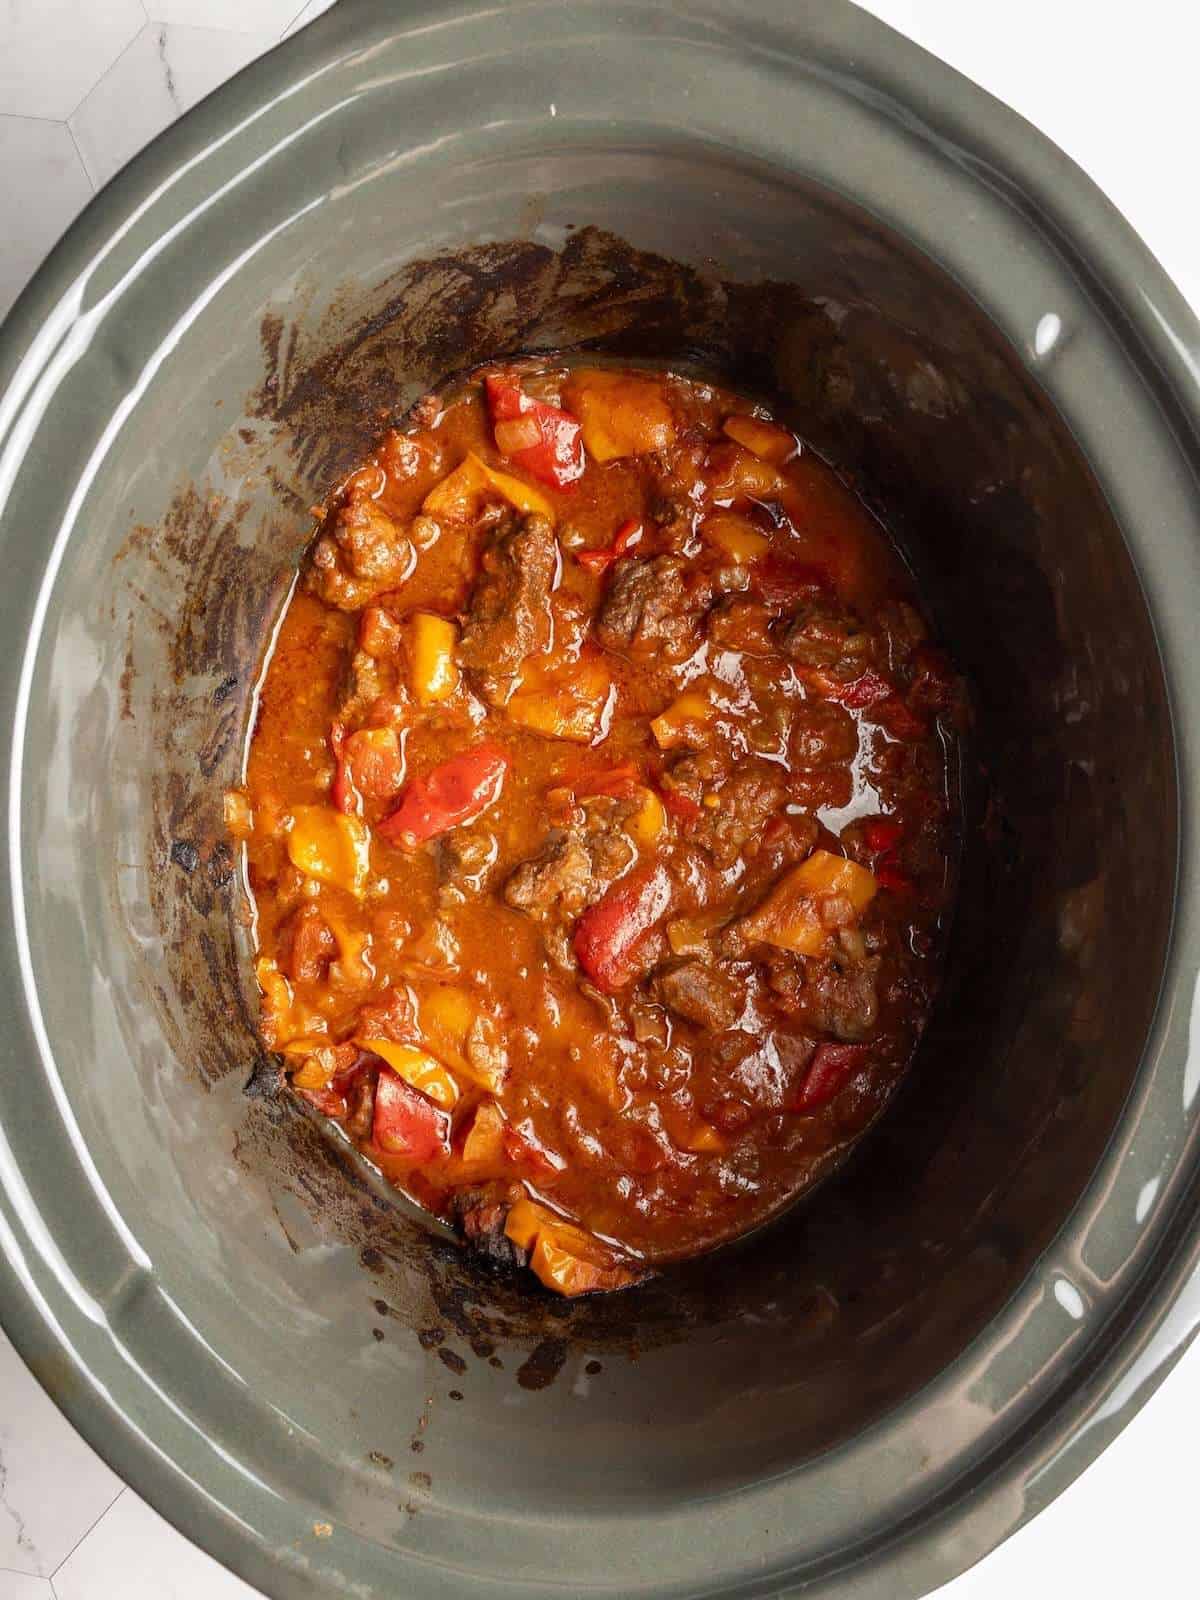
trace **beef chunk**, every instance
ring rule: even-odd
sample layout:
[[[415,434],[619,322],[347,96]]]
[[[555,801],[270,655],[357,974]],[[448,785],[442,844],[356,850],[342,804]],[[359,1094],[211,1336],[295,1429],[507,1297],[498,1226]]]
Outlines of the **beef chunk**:
[[[706,793],[714,794],[720,803],[715,808],[702,804],[700,814],[692,827],[690,837],[709,853],[717,867],[725,868],[733,865],[762,831],[768,820],[788,798],[780,768],[756,757],[744,761],[729,775],[717,756],[708,752],[679,759],[670,770],[672,786],[699,805]]]
[[[640,1044],[665,1049],[669,1043],[670,1031],[668,1019],[660,1006],[636,999],[628,1007],[629,1019],[635,1041]]]
[[[314,904],[306,903],[301,905],[288,916],[278,933],[279,962],[282,969],[294,982],[318,982],[324,977],[329,964],[338,954],[336,939]]]
[[[444,904],[460,903],[469,895],[478,895],[485,891],[498,854],[498,842],[493,834],[482,829],[456,828],[447,833],[437,844],[436,855],[440,886],[439,897]]]
[[[458,648],[459,661],[480,678],[485,695],[495,703],[505,703],[515,687],[520,667],[529,656],[546,651],[551,639],[550,593],[558,570],[558,550],[552,526],[547,517],[537,514],[526,516],[518,527],[503,526],[484,554],[481,573],[476,582]]]
[[[354,1138],[365,1139],[370,1136],[373,1123],[376,1074],[365,1070],[359,1073],[346,1093],[347,1109],[346,1130]]]
[[[555,830],[541,855],[520,865],[508,880],[503,895],[509,905],[534,915],[542,915],[561,902],[583,908],[593,888],[593,877],[591,859],[581,836],[575,831]]]
[[[506,1236],[504,1229],[509,1209],[518,1193],[506,1186],[491,1184],[482,1187],[457,1191],[451,1199],[453,1217],[466,1242],[484,1257],[498,1265],[517,1267],[525,1264],[525,1252]]]
[[[946,653],[930,646],[921,646],[913,653],[910,664],[912,680],[907,699],[908,707],[919,715],[941,718],[960,730],[965,730],[968,724],[968,703],[964,681],[954,672]]]
[[[527,913],[542,923],[545,942],[553,961],[565,971],[573,971],[576,965],[571,943],[571,927],[582,911],[633,864],[637,850],[623,830],[623,825],[639,807],[640,801],[604,796],[591,798],[571,825],[553,830],[539,856],[518,866],[503,888],[506,903]]]
[[[346,684],[346,693],[338,710],[343,723],[350,723],[376,701],[388,693],[395,686],[395,675],[389,664],[385,664],[364,650],[356,650],[351,658]]]
[[[782,1008],[814,1030],[845,1042],[857,1042],[870,1037],[878,1015],[877,985],[879,958],[870,956],[860,961],[823,958],[800,958],[773,951],[768,957],[768,984]]]
[[[715,591],[713,576],[695,571],[690,564],[675,556],[660,556],[647,561],[630,556],[616,563],[614,579],[596,620],[596,637],[607,649],[632,654],[652,654],[668,661],[682,661],[702,643],[703,619]]]
[[[653,985],[656,995],[677,1014],[711,1031],[724,1031],[730,1029],[741,1014],[744,1003],[740,985],[726,973],[700,960],[688,960],[656,974]]]
[[[813,1026],[845,1042],[857,1042],[869,1037],[875,1025],[878,1009],[876,983],[879,963],[876,957],[843,966],[835,962],[822,962],[811,975],[807,987],[809,1001],[804,1014]]]
[[[776,647],[770,632],[770,628],[773,618],[771,610],[760,602],[741,596],[729,596],[713,609],[708,618],[708,638],[722,648],[759,656],[769,656]]]
[[[356,610],[382,592],[397,586],[410,574],[415,557],[414,547],[402,528],[372,498],[363,482],[353,484],[342,503],[331,512],[313,550],[307,585],[328,604],[346,610]]]
[[[856,677],[868,663],[871,640],[855,616],[823,601],[814,601],[797,609],[783,637],[782,646],[785,653],[800,666]]]
[[[796,708],[789,736],[788,754],[792,767],[799,771],[810,771],[851,762],[858,753],[859,739],[857,726],[850,712],[832,701],[810,700]]]

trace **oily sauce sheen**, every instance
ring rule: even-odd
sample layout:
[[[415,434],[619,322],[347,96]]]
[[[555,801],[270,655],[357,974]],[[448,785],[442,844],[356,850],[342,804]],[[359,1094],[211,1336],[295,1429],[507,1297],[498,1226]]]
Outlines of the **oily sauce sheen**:
[[[393,1181],[495,1259],[529,1267],[565,1295],[612,1288],[746,1231],[807,1186],[875,1117],[908,1065],[930,1009],[953,888],[956,826],[950,763],[963,703],[960,682],[930,635],[907,571],[859,500],[790,432],[745,398],[669,373],[521,362],[489,368],[420,406],[330,498],[266,672],[244,788],[228,796],[229,826],[244,842],[257,922],[263,1041],[282,1055],[293,1089],[326,1115]]]

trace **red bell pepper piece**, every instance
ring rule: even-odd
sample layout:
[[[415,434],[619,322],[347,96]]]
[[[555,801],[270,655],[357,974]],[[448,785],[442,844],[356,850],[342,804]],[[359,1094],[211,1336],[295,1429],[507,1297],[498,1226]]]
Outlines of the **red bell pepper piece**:
[[[345,756],[346,730],[341,722],[335,720],[330,727],[329,742],[335,763],[335,773],[331,794],[333,805],[339,812],[348,815],[361,813],[361,799],[354,785],[352,776]]]
[[[858,677],[846,683],[825,679],[822,683],[823,692],[826,698],[850,709],[864,709],[881,703],[895,694],[892,686],[883,676],[868,668]]]
[[[452,757],[406,786],[398,807],[379,823],[377,830],[388,842],[410,849],[454,827],[474,820],[499,798],[510,761],[506,752],[495,744],[485,743]]]
[[[902,835],[902,824],[893,818],[879,817],[869,821],[864,825],[863,836],[866,846],[872,853],[879,854],[890,852],[897,846]]]
[[[322,1115],[335,1119],[344,1117],[347,1111],[347,1105],[343,1094],[332,1088],[314,1090],[301,1088],[295,1091],[299,1096],[307,1101]]]
[[[535,441],[521,448],[506,451],[500,442],[504,432],[497,438],[497,448],[540,481],[561,489],[569,488],[582,475],[585,465],[581,425],[578,420],[563,410],[525,395],[518,385],[501,377],[489,376],[485,381],[493,423],[510,423],[520,419],[529,419],[537,436]]]
[[[583,775],[572,784],[575,793],[582,797],[623,794],[639,782],[641,775],[636,764],[628,762],[602,772],[595,772]]]
[[[586,974],[599,989],[609,994],[627,984],[633,975],[638,949],[644,939],[670,907],[672,882],[663,866],[654,866],[631,874],[613,885],[599,901],[584,912],[576,926],[573,943],[575,954]]]
[[[659,792],[664,806],[670,815],[679,822],[689,824],[699,819],[702,814],[702,808],[699,803],[677,789],[664,787]]]
[[[611,545],[605,548],[576,551],[576,559],[581,565],[597,573],[602,573],[617,560],[640,541],[644,531],[643,524],[639,519],[630,518],[620,527]]]
[[[405,1156],[418,1163],[425,1162],[446,1151],[449,1119],[427,1099],[389,1069],[381,1069],[376,1084],[372,1131],[373,1142],[388,1154]]]
[[[835,1097],[863,1063],[871,1048],[864,1044],[822,1043],[815,1051],[807,1073],[790,1107],[792,1111],[801,1114],[809,1114]]]

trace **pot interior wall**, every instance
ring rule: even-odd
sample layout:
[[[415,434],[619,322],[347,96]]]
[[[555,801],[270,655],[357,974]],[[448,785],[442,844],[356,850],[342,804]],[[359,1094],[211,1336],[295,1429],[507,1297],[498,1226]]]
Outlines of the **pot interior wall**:
[[[980,308],[937,269],[848,203],[704,151],[541,149],[486,158],[468,148],[433,205],[401,163],[290,223],[208,298],[203,326],[168,338],[153,302],[132,291],[112,359],[113,405],[140,373],[120,467],[106,462],[86,493],[92,537],[68,553],[56,587],[33,698],[45,780],[30,798],[31,924],[50,1036],[83,1039],[59,1061],[84,1139],[170,1300],[222,1357],[172,1382],[185,1408],[193,1384],[271,1475],[383,1542],[395,1538],[395,1474],[414,1466],[409,1502],[594,1507],[702,1494],[768,1476],[863,1429],[953,1360],[1015,1288],[1079,1197],[1131,1087],[1158,991],[1175,870],[1171,732],[1153,631],[1121,534],[1068,430]],[[263,650],[311,525],[306,509],[427,384],[503,351],[576,346],[697,364],[779,398],[798,427],[877,501],[924,579],[942,635],[970,676],[978,715],[963,778],[970,825],[960,914],[943,1002],[909,1083],[853,1160],[805,1203],[756,1238],[612,1300],[563,1305],[486,1275],[377,1192],[283,1098],[243,1096],[246,1079],[270,1086],[255,1043],[237,863],[221,839],[221,791],[237,781]],[[159,1348],[153,1319],[129,1307],[129,1347],[153,1374]],[[205,265],[168,243],[169,263],[202,293]],[[115,871],[95,871],[97,840]]]

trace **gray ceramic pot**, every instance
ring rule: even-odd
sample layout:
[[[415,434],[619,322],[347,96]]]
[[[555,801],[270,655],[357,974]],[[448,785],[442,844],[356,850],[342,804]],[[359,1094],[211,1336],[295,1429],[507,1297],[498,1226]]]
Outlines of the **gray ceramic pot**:
[[[915,1596],[955,1574],[1042,1506],[1113,1435],[1192,1329],[1167,1313],[1196,1258],[1196,1061],[1188,1053],[1197,956],[1193,728],[1169,712],[1196,688],[1198,328],[1155,263],[1083,175],[1019,119],[849,5],[658,3],[344,3],[156,140],[86,212],[16,307],[0,344],[1,719],[12,732],[0,991],[0,1285],[4,1325],[53,1396],[124,1477],[199,1542],[273,1596]],[[236,863],[220,835],[220,792],[238,776],[258,668],[316,497],[422,386],[486,354],[580,343],[697,363],[781,394],[807,433],[889,507],[974,684],[979,719],[966,790],[973,834],[948,992],[909,1087],[856,1159],[796,1212],[752,1241],[610,1301],[565,1305],[486,1277],[356,1172],[278,1095],[255,1046]]]

